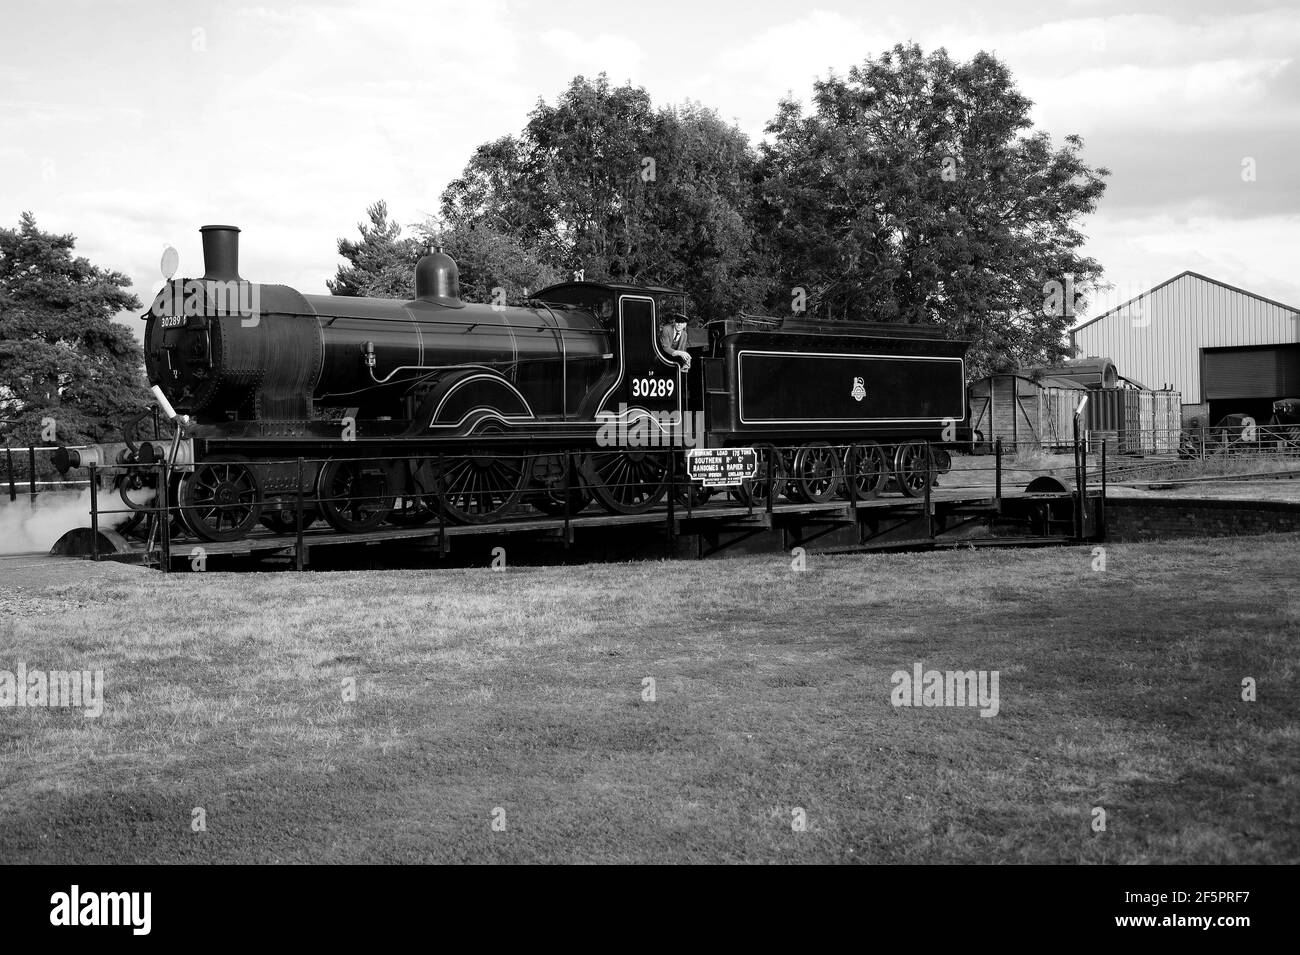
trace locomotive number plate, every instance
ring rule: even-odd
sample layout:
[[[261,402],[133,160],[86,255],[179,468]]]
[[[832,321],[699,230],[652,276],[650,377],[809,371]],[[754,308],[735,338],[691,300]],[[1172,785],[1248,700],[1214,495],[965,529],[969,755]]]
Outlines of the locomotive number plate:
[[[708,487],[739,486],[743,480],[757,477],[758,457],[754,448],[688,449],[686,456],[688,476]]]

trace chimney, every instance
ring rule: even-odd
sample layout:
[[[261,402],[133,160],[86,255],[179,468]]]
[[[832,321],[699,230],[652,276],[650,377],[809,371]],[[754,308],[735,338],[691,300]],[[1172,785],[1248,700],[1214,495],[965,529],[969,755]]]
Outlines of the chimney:
[[[233,281],[241,281],[238,272],[238,240],[239,228],[226,225],[206,225],[201,228],[205,273],[202,280]]]

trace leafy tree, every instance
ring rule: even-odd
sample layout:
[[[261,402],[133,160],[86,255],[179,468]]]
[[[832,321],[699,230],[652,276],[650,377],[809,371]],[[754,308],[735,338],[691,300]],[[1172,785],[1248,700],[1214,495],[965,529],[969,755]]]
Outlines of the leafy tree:
[[[142,307],[124,274],[94,266],[84,257],[72,257],[76,237],[41,232],[31,212],[24,212],[16,229],[0,229],[0,414],[13,422],[8,432],[19,440],[45,443],[43,419],[54,419],[58,443],[89,443],[116,436],[123,419],[146,408],[151,401],[144,382],[142,352],[128,328],[111,321],[116,313]]]
[[[707,318],[733,310],[749,299],[754,283],[746,277],[753,242],[749,221],[755,155],[741,131],[722,123],[714,112],[693,104],[678,109],[654,110],[645,89],[630,86],[612,87],[603,73],[593,82],[577,76],[554,106],[539,102],[519,136],[507,136],[478,147],[462,175],[443,192],[442,216],[453,231],[484,228],[512,239],[541,262],[564,274],[581,269],[586,279],[677,285],[687,290]]]
[[[725,124],[714,111],[693,103],[659,112],[656,130],[657,179],[647,189],[650,219],[648,252],[653,253],[653,270],[662,282],[685,290],[704,318],[724,318],[759,304],[766,281],[766,270],[756,250],[753,224],[755,154],[746,136],[735,127]]]
[[[1081,159],[1082,140],[1067,135],[1064,147],[1054,149],[1046,132],[1031,130],[1030,101],[1019,93],[1007,68],[992,55],[980,52],[968,63],[953,62],[942,49],[925,56],[917,45],[898,46],[839,77],[833,75],[814,84],[813,111],[805,117],[797,101],[784,100],[767,128],[772,140],[761,148],[757,224],[776,279],[768,289],[768,305],[790,310],[802,289],[809,312],[823,317],[940,323],[954,336],[972,339],[971,363],[975,372],[1064,355],[1064,332],[1074,321],[1072,308],[1053,308],[1044,288],[1052,283],[1086,289],[1101,277],[1098,263],[1080,255],[1079,218],[1095,209],[1109,171],[1089,168]]]
[[[594,84],[577,76],[554,107],[539,101],[519,138],[506,137],[477,148],[463,176],[448,187],[443,196],[443,216],[451,226],[485,223],[513,236],[559,268],[581,270],[594,279],[631,280],[642,268],[638,248],[644,216],[644,192],[636,186],[653,137],[654,113],[645,90],[628,86],[612,88],[603,73]]]

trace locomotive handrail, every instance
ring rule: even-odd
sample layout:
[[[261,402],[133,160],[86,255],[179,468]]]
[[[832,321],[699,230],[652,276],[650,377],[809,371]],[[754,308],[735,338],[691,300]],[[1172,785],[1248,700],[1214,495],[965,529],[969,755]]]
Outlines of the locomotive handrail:
[[[394,375],[403,370],[424,371],[435,371],[469,369],[479,369],[499,373],[497,369],[489,365],[474,363],[465,363],[463,364],[426,365],[405,365],[396,367],[382,379],[376,377],[372,368],[370,372],[371,379],[377,384],[386,384]],[[357,393],[358,392],[335,392],[321,395],[324,397],[339,397]],[[517,361],[510,364],[518,364]]]
[[[481,325],[485,328],[484,334],[498,334],[507,335],[511,332],[509,327],[495,324],[485,325],[481,322],[460,321],[440,318],[436,324],[440,326],[458,326],[472,328]],[[409,324],[420,321],[417,317],[393,318],[374,315],[366,315],[366,322],[398,324]],[[561,333],[588,334],[608,334],[608,329],[604,327],[596,328],[576,326],[560,326]],[[295,313],[277,313],[281,314],[295,314],[295,317],[318,319],[327,319],[321,323],[323,327],[330,327],[338,320],[350,317],[345,315],[323,316],[319,314]],[[584,309],[575,307],[574,311],[587,311]],[[543,303],[550,307],[550,303]]]

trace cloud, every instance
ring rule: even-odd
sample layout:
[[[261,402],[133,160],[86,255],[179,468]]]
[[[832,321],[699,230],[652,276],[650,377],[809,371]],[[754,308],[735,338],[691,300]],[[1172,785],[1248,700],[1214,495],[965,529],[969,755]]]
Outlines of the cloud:
[[[1107,279],[1134,295],[1189,269],[1287,304],[1300,307],[1300,278],[1294,270],[1296,236],[1300,235],[1300,213],[1260,216],[1246,221],[1206,215],[1159,214],[1121,217],[1100,212],[1088,226],[1088,252],[1105,267]],[[1090,309],[1088,314],[1098,314],[1105,307]]]
[[[1191,267],[1290,302],[1300,300],[1285,251],[1295,247],[1300,181],[1291,171],[1300,148],[1300,16],[1291,4],[1236,10],[1210,0],[1155,0],[1137,15],[1121,0],[1069,3],[1058,13],[1030,0],[1014,0],[978,11],[958,0],[878,11],[848,0],[825,0],[814,9],[758,0],[728,7],[676,0],[619,6],[561,1],[535,8],[505,0],[460,3],[341,0],[321,5],[183,1],[157,6],[70,1],[61,7],[22,2],[6,9],[6,32],[0,39],[0,223],[11,225],[29,208],[43,228],[77,234],[79,255],[130,274],[145,301],[159,285],[158,256],[165,243],[180,250],[182,274],[201,265],[198,226],[218,220],[242,226],[241,271],[248,277],[321,293],[336,264],[336,238],[353,235],[367,205],[382,197],[404,224],[437,210],[439,195],[480,143],[519,130],[539,97],[552,101],[577,73],[644,85],[659,105],[697,99],[757,139],[786,92],[807,101],[814,80],[910,40],[965,60],[982,48],[997,52],[1034,104],[1034,119],[1058,140],[1071,131],[1085,135],[1085,160],[1114,169],[1086,250],[1114,273],[1161,279]],[[1244,157],[1256,160],[1256,181],[1240,178]]]
[[[606,72],[614,84],[640,76],[643,52],[639,44],[627,37],[606,33],[583,37],[570,29],[555,28],[544,31],[537,39],[546,51],[590,73]]]

